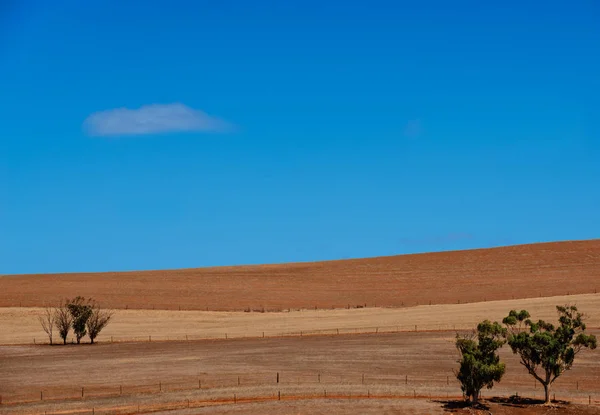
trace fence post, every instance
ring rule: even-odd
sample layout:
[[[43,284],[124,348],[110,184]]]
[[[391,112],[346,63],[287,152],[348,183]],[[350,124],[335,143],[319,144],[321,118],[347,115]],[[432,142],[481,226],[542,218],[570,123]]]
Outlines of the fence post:
[[[276,383],[279,383],[279,372],[277,372],[276,379]]]
[[[81,390],[81,397],[84,398],[84,387],[82,387]]]
[[[405,385],[407,385],[407,375],[405,375]]]
[[[281,393],[282,392],[278,391],[278,400],[282,399],[281,398]]]
[[[199,379],[198,382],[198,389],[201,389],[201,379]]]
[[[318,383],[322,382],[321,381],[321,376],[319,372],[318,374]]]
[[[338,336],[339,334],[339,329],[340,328],[336,329],[337,331]]]
[[[160,381],[159,384],[159,391],[162,392],[162,385]]]

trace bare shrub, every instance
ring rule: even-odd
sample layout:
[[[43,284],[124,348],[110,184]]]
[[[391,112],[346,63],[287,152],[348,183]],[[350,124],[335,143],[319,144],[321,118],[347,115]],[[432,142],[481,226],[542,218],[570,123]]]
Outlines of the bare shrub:
[[[68,300],[66,300],[61,302],[59,306],[54,310],[54,323],[64,344],[66,344],[66,340],[70,330],[73,321],[71,313],[68,306],[69,304]]]
[[[102,310],[97,306],[93,306],[90,314],[86,322],[87,332],[92,345],[95,339],[101,331],[109,322],[113,316],[114,312],[109,310]]]
[[[42,315],[37,317],[43,329],[49,338],[50,345],[54,344],[53,343],[53,331],[55,323],[56,314],[54,309],[48,305],[44,310]]]

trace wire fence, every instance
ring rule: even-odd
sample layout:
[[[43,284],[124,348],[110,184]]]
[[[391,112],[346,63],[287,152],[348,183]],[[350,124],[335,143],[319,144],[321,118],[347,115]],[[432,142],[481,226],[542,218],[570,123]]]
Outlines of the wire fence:
[[[329,336],[359,334],[385,334],[418,332],[422,333],[433,332],[469,332],[474,331],[472,325],[462,323],[456,324],[433,324],[390,325],[386,326],[353,327],[314,329],[282,332],[269,330],[222,332],[212,333],[203,335],[199,334],[182,334],[131,336],[103,336],[97,339],[94,343],[123,343],[146,342],[185,341],[220,340],[275,338],[321,336]],[[49,339],[45,337],[34,337],[31,344],[40,345],[49,345]],[[75,338],[69,337],[66,343],[75,344]],[[57,346],[63,345],[63,341],[57,342],[55,338],[53,344]],[[587,330],[600,330],[600,327],[588,327]],[[84,344],[88,342],[83,339]]]
[[[357,387],[360,392],[366,388],[372,388],[375,393],[397,396],[451,395],[461,390],[459,384],[454,376],[445,374],[422,375],[418,374],[357,373],[345,374],[322,372],[259,372],[261,373],[220,374],[193,376],[177,379],[160,380],[135,384],[63,385],[39,388],[30,387],[13,393],[0,395],[0,408],[10,406],[34,403],[51,403],[106,398],[122,398],[140,396],[157,396],[162,394],[180,392],[191,392],[211,395],[211,399],[219,398],[228,393],[237,393],[256,394],[257,389],[271,388],[306,389],[336,388],[341,393]],[[598,387],[600,376],[580,376],[576,378],[563,379],[554,386],[555,397],[560,396],[581,401],[588,399],[589,403],[596,402],[600,397]],[[523,377],[513,378],[503,379],[490,394],[501,393],[522,394],[539,398],[543,398],[543,390],[539,384],[531,378],[531,383],[523,384]]]
[[[280,401],[321,400],[406,400],[410,399],[434,401],[442,406],[454,404],[465,397],[456,394],[424,393],[415,390],[411,393],[384,393],[366,388],[351,391],[338,390],[325,387],[318,390],[298,392],[290,392],[283,390],[276,390],[258,395],[248,392],[239,391],[217,397],[205,398],[193,397],[182,399],[169,399],[158,402],[148,402],[128,403],[117,405],[104,405],[96,403],[96,406],[89,406],[82,408],[51,410],[36,408],[18,412],[23,415],[106,415],[110,414],[119,415],[125,415],[156,412],[164,412],[223,405],[240,405],[252,403],[264,403]],[[487,399],[493,402],[508,403],[522,402],[529,403],[539,403],[534,400],[521,396],[495,394]],[[579,398],[569,399],[570,403],[593,405],[600,405],[600,401],[590,395],[586,398]]]

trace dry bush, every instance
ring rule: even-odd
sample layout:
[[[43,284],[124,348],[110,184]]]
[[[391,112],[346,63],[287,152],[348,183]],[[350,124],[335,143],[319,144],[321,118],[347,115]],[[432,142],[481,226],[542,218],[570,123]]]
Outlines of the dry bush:
[[[56,316],[55,309],[47,305],[44,310],[43,315],[39,316],[38,319],[44,331],[45,331],[49,338],[50,345],[54,344],[53,343],[53,331],[55,323]]]
[[[86,322],[87,333],[90,338],[91,343],[94,344],[95,339],[101,331],[109,322],[113,316],[114,312],[110,310],[102,310],[97,306],[93,306],[91,313],[89,317]]]
[[[60,304],[54,311],[54,315],[55,319],[54,321],[55,325],[64,344],[66,344],[66,340],[72,324],[73,320],[71,313],[69,309],[69,304],[68,300],[63,300]]]

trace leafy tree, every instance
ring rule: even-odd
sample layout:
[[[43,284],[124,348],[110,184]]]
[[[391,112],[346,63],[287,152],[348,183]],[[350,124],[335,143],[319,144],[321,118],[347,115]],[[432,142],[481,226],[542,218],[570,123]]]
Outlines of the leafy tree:
[[[83,337],[87,334],[86,329],[86,325],[87,321],[92,313],[92,305],[90,304],[90,300],[85,301],[85,298],[78,296],[69,302],[67,306],[69,310],[72,317],[72,322],[73,328],[76,338],[77,344],[79,344],[82,337]]]
[[[53,343],[53,331],[55,323],[55,310],[51,307],[45,307],[42,315],[38,316],[38,319],[45,333],[48,335],[50,344],[51,346]]]
[[[586,326],[583,320],[583,316],[574,305],[556,306],[559,324],[556,328],[553,324],[540,320],[535,322],[530,319],[530,314],[525,310],[517,311],[512,309],[508,316],[503,319],[503,323],[508,327],[507,341],[514,353],[519,355],[521,363],[535,379],[543,385],[545,394],[545,404],[550,403],[550,386],[559,376],[572,367],[576,355],[584,348],[594,349],[598,346],[596,336],[585,334]]]
[[[459,370],[455,374],[461,385],[461,389],[472,404],[477,404],[479,399],[481,389],[484,387],[491,389],[494,383],[500,381],[505,371],[505,364],[500,362],[499,356],[496,352],[505,342],[506,329],[496,322],[491,323],[488,319],[478,324],[476,333],[465,336],[456,335],[456,342],[455,344],[461,355]]]
[[[59,333],[60,337],[63,341],[63,344],[66,344],[66,340],[72,324],[73,320],[71,313],[68,306],[68,301],[64,300],[54,311],[54,323]]]
[[[108,310],[102,310],[97,306],[93,306],[91,313],[86,323],[87,331],[90,338],[92,345],[95,339],[101,331],[109,322],[113,315],[113,312]]]

